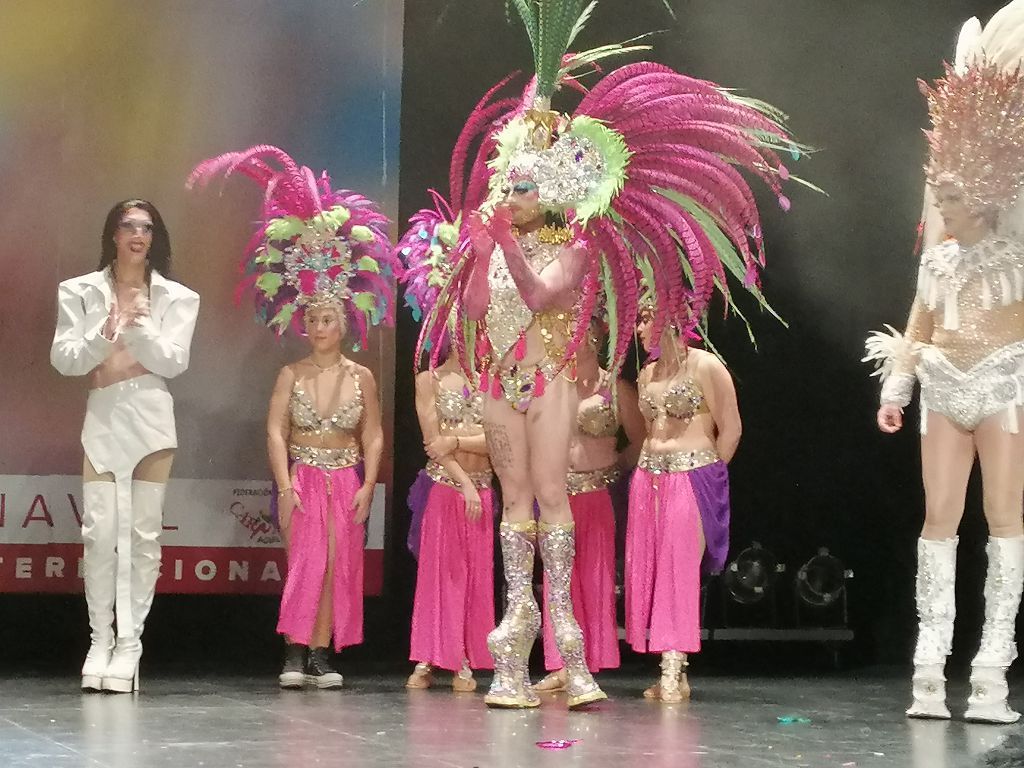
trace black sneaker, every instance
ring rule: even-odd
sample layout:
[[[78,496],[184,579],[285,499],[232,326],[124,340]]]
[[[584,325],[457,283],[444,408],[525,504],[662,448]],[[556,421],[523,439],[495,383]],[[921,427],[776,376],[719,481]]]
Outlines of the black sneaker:
[[[330,665],[327,648],[310,648],[307,658],[306,665],[305,681],[321,689],[341,688],[343,684],[343,677]]]
[[[282,671],[279,677],[279,684],[282,689],[302,689],[306,679],[304,672],[307,648],[303,645],[286,643]]]

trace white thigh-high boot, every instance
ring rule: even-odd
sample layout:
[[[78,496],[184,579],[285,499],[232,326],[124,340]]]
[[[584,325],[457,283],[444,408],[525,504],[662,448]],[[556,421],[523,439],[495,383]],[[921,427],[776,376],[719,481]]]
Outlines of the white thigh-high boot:
[[[987,544],[988,566],[984,591],[985,601],[985,618],[979,650],[973,660],[970,680],[972,688],[965,717],[972,721],[995,723],[1015,723],[1020,717],[1020,713],[1014,711],[1007,705],[1008,689],[1005,672],[1017,656],[1015,637],[1016,620],[1024,584],[1024,535],[1010,538],[990,537]]]
[[[133,479],[132,486],[131,580],[131,613],[134,623],[130,637],[120,633],[103,685],[105,690],[117,692],[131,692],[136,687],[138,667],[142,652],[141,636],[153,599],[160,569],[161,553],[159,538],[162,529],[163,511],[166,484]]]
[[[916,585],[916,597],[919,620],[919,632],[914,656],[913,703],[905,713],[910,717],[948,719],[950,714],[945,702],[945,685],[944,666],[951,650],[955,615],[955,585],[957,537],[943,540],[918,539],[918,561]]]
[[[91,644],[81,671],[81,686],[83,690],[100,691],[114,645],[114,616],[116,564],[117,515],[116,488],[113,482],[91,481],[83,483],[83,504],[82,525],[84,582],[91,634]]]

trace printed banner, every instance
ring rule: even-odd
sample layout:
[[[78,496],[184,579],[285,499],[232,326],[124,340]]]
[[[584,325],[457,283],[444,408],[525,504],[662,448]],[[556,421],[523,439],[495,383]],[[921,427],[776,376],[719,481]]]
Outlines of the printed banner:
[[[272,594],[280,591],[286,567],[285,553],[276,527],[270,517],[271,483],[262,481],[171,479],[164,511],[162,567],[157,591],[168,593],[214,594],[221,593]],[[82,592],[81,528],[81,478],[77,476],[38,476],[0,475],[0,592]],[[365,594],[378,595],[382,590],[385,507],[385,486],[377,484],[366,529]]]

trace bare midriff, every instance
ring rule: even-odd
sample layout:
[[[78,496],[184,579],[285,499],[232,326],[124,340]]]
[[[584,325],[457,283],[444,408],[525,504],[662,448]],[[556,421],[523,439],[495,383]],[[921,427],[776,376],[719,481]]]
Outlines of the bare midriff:
[[[661,417],[648,424],[648,436],[644,444],[644,450],[655,453],[694,452],[709,450],[716,450],[717,445],[714,421],[710,414],[698,414],[687,424],[681,420],[670,417]]]
[[[491,467],[488,458],[484,455],[462,450],[454,450],[450,456],[469,474],[490,471]],[[443,424],[439,426],[439,435],[461,438],[471,438],[483,435],[483,428],[455,427],[447,427]]]

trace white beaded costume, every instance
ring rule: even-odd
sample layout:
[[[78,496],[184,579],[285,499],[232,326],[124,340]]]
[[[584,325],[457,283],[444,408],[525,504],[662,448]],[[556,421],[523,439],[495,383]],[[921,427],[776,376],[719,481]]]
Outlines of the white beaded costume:
[[[930,153],[926,171],[929,187],[954,189],[972,216],[989,224],[993,232],[971,246],[950,240],[926,249],[921,259],[917,290],[905,335],[876,333],[867,339],[867,361],[875,361],[883,382],[881,403],[904,408],[911,400],[915,379],[921,383],[921,433],[927,434],[929,412],[938,413],[970,434],[995,417],[1007,433],[1020,433],[1018,408],[1024,404],[1024,253],[1019,205],[1024,179],[1024,0],[1015,0],[998,12],[983,30],[977,19],[970,20],[961,31],[954,63],[934,86],[920,84],[928,100],[932,128],[927,133]],[[1007,705],[1006,671],[1017,655],[1014,632],[1024,579],[1024,536],[989,536],[985,590],[985,618],[979,650],[973,659],[967,720],[1010,724],[1021,717]],[[918,540],[917,605],[920,626],[914,657],[913,702],[907,713],[910,717],[950,718],[945,701],[945,663],[952,647],[958,538],[928,539],[923,536]],[[935,208],[926,208],[925,236],[934,242],[938,221]]]

